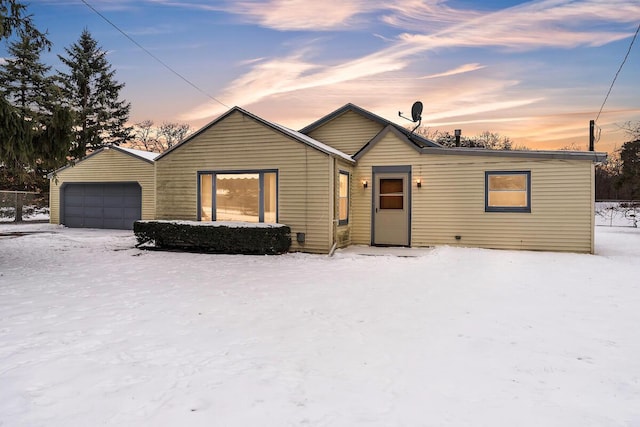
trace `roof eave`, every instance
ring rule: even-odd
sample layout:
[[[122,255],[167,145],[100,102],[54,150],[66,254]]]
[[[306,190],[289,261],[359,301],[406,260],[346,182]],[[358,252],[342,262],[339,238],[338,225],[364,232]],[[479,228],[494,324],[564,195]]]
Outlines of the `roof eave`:
[[[596,163],[600,163],[606,160],[608,155],[604,152],[578,151],[553,151],[531,150],[493,150],[477,148],[457,147],[445,147],[439,148],[429,147],[425,147],[421,149],[421,154],[454,155],[485,156],[517,158],[534,158],[551,159],[592,161]]]
[[[210,128],[230,115],[234,112],[238,112],[258,122],[283,135],[293,139],[328,155],[348,161],[355,162],[350,156],[341,156],[313,145],[301,138],[291,133],[285,131],[282,126],[276,125],[237,106],[234,107],[207,124],[184,140],[163,153],[154,160],[157,161],[169,154],[174,150],[190,141]]]

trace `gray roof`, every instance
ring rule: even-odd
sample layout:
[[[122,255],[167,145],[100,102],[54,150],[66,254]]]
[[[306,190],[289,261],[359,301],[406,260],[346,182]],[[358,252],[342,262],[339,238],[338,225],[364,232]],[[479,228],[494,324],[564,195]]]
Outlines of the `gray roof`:
[[[421,154],[440,155],[455,155],[523,158],[557,159],[572,160],[587,160],[595,162],[603,162],[607,157],[607,153],[600,152],[580,151],[552,151],[530,150],[494,150],[482,148],[454,147],[417,147],[402,133],[398,131],[396,127],[391,126],[387,126],[373,138],[353,156],[354,160],[358,161],[361,157],[381,140],[384,136],[390,132]]]

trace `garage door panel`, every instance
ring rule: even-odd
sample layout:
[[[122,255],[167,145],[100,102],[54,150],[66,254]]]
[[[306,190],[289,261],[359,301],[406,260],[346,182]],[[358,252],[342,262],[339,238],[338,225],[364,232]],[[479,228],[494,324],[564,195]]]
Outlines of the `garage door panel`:
[[[101,218],[103,215],[103,208],[98,206],[85,206],[82,215],[83,216],[90,218]]]
[[[139,202],[140,204],[139,198],[136,196],[125,196],[123,200],[122,205],[124,207],[131,208],[135,208],[139,207]]]
[[[139,209],[134,207],[124,207],[123,210],[123,216],[125,219],[129,219],[136,218],[139,216]]]
[[[89,228],[103,228],[103,222],[104,224],[103,218],[98,218],[84,217],[83,220],[82,224],[84,224],[80,227]]]
[[[101,228],[132,229],[134,221],[141,219],[141,210],[142,202],[140,185],[132,183],[65,183],[62,196],[64,224],[69,227]]]
[[[84,188],[80,186],[74,186],[69,186],[65,188],[65,194],[68,196],[75,196],[80,195],[81,197],[84,193]]]
[[[108,207],[120,207],[124,205],[124,197],[120,197],[108,196],[110,197],[105,196],[103,200],[103,206]]]
[[[66,206],[65,209],[65,215],[68,216],[82,216],[83,214],[84,208],[81,206]]]
[[[92,194],[88,195],[85,195],[84,198],[83,203],[84,201],[84,206],[99,206],[99,207],[103,206],[104,200],[104,199],[100,194],[100,196]]]
[[[116,218],[117,219],[123,219],[124,217],[124,212],[123,208],[119,207],[105,207],[103,210],[103,215],[105,219],[109,218],[112,219]]]

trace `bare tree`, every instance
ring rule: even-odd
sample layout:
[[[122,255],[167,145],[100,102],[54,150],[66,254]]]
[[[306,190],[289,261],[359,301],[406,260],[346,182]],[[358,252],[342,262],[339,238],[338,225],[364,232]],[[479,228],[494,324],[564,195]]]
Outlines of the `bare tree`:
[[[584,151],[584,149],[579,146],[576,142],[571,142],[571,143],[560,148],[558,149],[561,151]]]
[[[631,140],[640,140],[640,121],[634,122],[629,121],[625,123],[620,127],[630,136]]]
[[[186,124],[182,124],[171,122],[163,122],[159,128],[157,133],[159,138],[162,142],[165,149],[169,149],[183,140],[191,130],[190,125]]]
[[[157,137],[157,133],[152,120],[147,119],[134,124],[135,139],[132,145],[135,148],[151,152],[161,152],[162,148]]]
[[[135,139],[131,147],[147,151],[161,153],[182,141],[190,132],[191,128],[189,124],[183,124],[172,122],[164,122],[157,128],[152,120],[147,119],[135,124]]]
[[[525,145],[515,145],[514,141],[507,136],[502,136],[498,133],[485,131],[477,135],[469,137],[463,135],[460,139],[460,146],[465,147],[480,148],[496,150],[530,150]],[[436,129],[424,128],[419,128],[414,132],[428,139],[436,142],[446,147],[456,147],[456,137],[448,131],[441,131]]]

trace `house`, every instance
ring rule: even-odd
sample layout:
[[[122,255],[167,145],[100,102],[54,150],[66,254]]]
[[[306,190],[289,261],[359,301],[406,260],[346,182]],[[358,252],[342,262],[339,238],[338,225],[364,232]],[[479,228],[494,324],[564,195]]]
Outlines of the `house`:
[[[155,219],[155,170],[153,161],[159,154],[138,150],[114,146],[103,148],[94,152],[75,164],[63,168],[50,175],[50,222],[54,224],[63,224],[69,227],[132,229],[134,221],[142,219]]]
[[[292,250],[325,254],[334,246],[367,245],[429,246],[436,245],[454,245],[490,248],[594,252],[594,164],[607,158],[605,153],[542,151],[499,151],[469,148],[445,148],[381,117],[352,104],[348,104],[298,131],[272,123],[238,107],[233,108],[155,159],[155,218],[168,220],[280,222],[291,227],[293,240]],[[113,167],[109,177],[124,182],[133,178],[114,174]],[[74,167],[83,166],[92,159],[88,158]],[[52,214],[52,221],[64,222]]]

